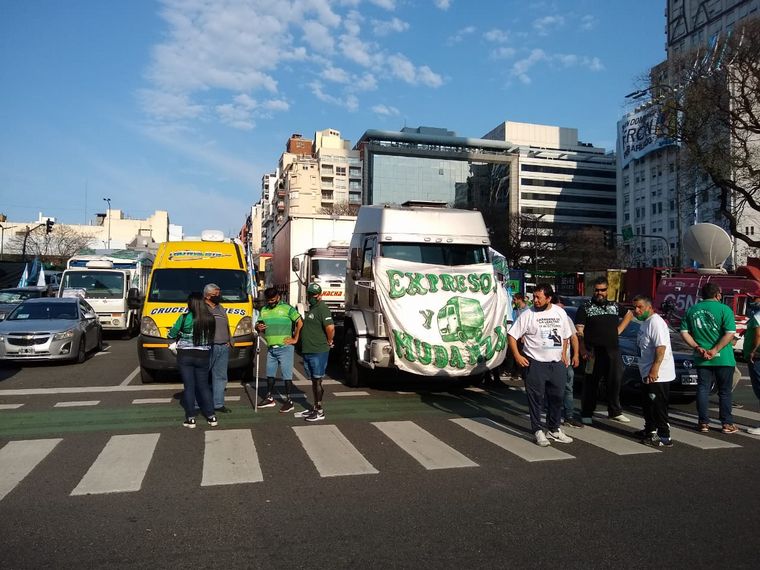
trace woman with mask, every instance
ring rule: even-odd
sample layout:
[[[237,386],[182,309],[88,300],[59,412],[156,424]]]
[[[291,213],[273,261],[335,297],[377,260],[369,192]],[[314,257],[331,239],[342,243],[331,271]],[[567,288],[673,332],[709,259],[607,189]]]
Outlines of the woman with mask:
[[[204,300],[203,294],[191,293],[188,298],[188,311],[179,317],[168,333],[168,338],[177,340],[177,361],[184,387],[182,402],[185,413],[184,427],[196,428],[195,414],[195,401],[211,427],[217,426],[217,419],[214,413],[210,388],[208,383],[210,351],[215,332],[215,320]]]

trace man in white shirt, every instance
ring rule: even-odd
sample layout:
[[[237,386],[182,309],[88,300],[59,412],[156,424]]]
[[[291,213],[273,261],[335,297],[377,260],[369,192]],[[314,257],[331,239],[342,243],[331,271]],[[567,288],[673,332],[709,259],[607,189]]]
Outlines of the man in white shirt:
[[[568,363],[567,350],[568,341],[573,334],[567,315],[564,310],[551,304],[551,299],[554,293],[550,284],[538,284],[534,290],[533,307],[521,313],[508,332],[510,349],[518,366],[528,369],[524,379],[530,414],[531,428],[537,445],[544,447],[550,445],[550,440],[562,443],[571,443],[573,439],[564,434],[560,428],[561,415]],[[546,435],[541,427],[541,414],[545,394],[548,401],[546,424],[547,430]],[[519,352],[517,340],[522,340],[524,356]]]
[[[672,351],[668,326],[664,319],[654,312],[651,298],[644,295],[637,295],[633,300],[634,307],[633,316],[641,323],[637,338],[637,345],[640,351],[638,367],[642,378],[642,404],[645,420],[645,427],[640,433],[643,443],[657,447],[672,447],[668,417],[669,383],[675,379],[675,365]]]

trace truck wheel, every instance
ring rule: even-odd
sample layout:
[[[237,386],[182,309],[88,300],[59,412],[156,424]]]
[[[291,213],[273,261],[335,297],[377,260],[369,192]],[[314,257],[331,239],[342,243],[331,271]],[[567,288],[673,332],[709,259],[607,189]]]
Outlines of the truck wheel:
[[[353,329],[349,329],[345,336],[344,349],[344,373],[346,385],[353,388],[361,386],[366,379],[366,371],[357,363],[356,348],[355,344],[356,340],[356,334]]]
[[[140,375],[142,384],[149,384],[155,382],[156,376],[154,372],[143,367],[140,367]]]

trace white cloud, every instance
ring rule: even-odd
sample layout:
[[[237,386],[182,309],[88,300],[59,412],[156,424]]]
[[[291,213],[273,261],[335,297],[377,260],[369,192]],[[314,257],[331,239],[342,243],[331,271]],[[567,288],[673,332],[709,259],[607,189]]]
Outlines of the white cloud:
[[[331,64],[324,68],[319,76],[326,80],[338,83],[349,83],[350,79],[350,74],[344,69],[332,66]]]
[[[309,83],[308,85],[313,95],[319,100],[338,106],[342,107],[349,111],[355,111],[358,107],[358,99],[355,95],[349,94],[344,98],[338,97],[325,92],[322,83],[316,80]]]
[[[581,22],[580,26],[581,30],[588,31],[594,29],[597,23],[596,17],[592,15],[586,15],[581,18]]]
[[[511,47],[503,46],[499,46],[499,47],[491,51],[491,57],[495,59],[510,59],[516,55],[516,49]]]
[[[552,66],[566,69],[569,68],[580,67],[595,72],[603,70],[604,66],[598,57],[581,56],[576,54],[550,54],[541,49],[533,49],[528,56],[517,61],[513,65],[511,69],[512,75],[518,78],[523,84],[530,84],[532,80],[528,73],[535,65],[543,62]]]
[[[409,24],[396,17],[395,17],[390,20],[373,20],[372,23],[374,34],[378,36],[385,36],[395,32],[401,33],[409,29]]]
[[[397,53],[386,58],[391,74],[407,83],[414,85],[421,84],[433,87],[438,87],[443,84],[443,80],[440,75],[436,74],[427,66],[416,67],[404,54]]]
[[[372,107],[372,111],[378,115],[389,116],[397,116],[401,114],[398,109],[391,106],[387,106],[383,104],[379,104]]]
[[[366,72],[360,76],[362,77],[357,77],[352,80],[352,88],[356,91],[373,91],[377,89],[377,80],[373,74],[368,72]]]
[[[509,32],[499,29],[493,29],[486,32],[483,37],[489,42],[498,43],[506,43],[509,39]]]
[[[452,0],[434,0],[434,3],[437,8],[444,11],[448,10],[451,4]]]
[[[551,32],[564,26],[565,20],[564,16],[558,15],[550,15],[535,20],[533,23],[533,28],[537,31],[539,35],[547,35]]]
[[[530,53],[528,57],[519,60],[512,65],[512,74],[516,76],[523,84],[531,84],[531,79],[526,73],[537,63],[547,59],[546,53],[540,49],[533,49]]]
[[[450,45],[461,43],[468,36],[472,34],[476,31],[476,27],[472,26],[468,26],[459,30],[447,39],[446,43]]]
[[[332,53],[334,50],[334,39],[333,35],[328,27],[316,21],[308,21],[303,24],[304,40],[316,51],[324,53]]]
[[[288,111],[290,107],[289,103],[287,101],[280,99],[272,99],[266,101],[262,103],[261,107],[268,110],[273,111],[282,111],[280,112]]]
[[[395,10],[395,0],[368,0],[373,4],[377,6],[386,10],[391,11]]]
[[[192,103],[186,94],[178,93],[170,93],[148,89],[143,89],[138,92],[138,98],[143,109],[151,116],[155,118],[162,118],[172,120],[181,120],[199,118],[203,113],[205,108],[201,105]]]

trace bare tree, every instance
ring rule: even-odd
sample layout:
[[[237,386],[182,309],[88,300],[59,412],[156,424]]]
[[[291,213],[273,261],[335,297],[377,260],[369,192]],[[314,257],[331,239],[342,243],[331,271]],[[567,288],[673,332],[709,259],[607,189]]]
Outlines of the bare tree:
[[[56,225],[49,234],[45,233],[44,228],[39,228],[29,232],[26,242],[26,254],[32,256],[49,256],[67,259],[82,249],[88,247],[94,238],[92,235],[81,233],[68,226],[62,225]],[[24,248],[25,231],[20,231],[6,241],[6,246],[9,252],[22,253]]]
[[[661,124],[662,133],[681,143],[683,166],[701,171],[707,179],[697,192],[717,193],[722,216],[728,221],[730,233],[750,246],[760,247],[760,239],[750,235],[737,222],[746,209],[760,211],[760,18],[753,18],[739,24],[732,33],[669,62],[653,73],[648,87],[657,102],[662,105],[664,119]],[[700,195],[686,198],[699,201]]]
[[[570,272],[608,269],[614,267],[619,266],[620,254],[617,248],[611,249],[605,246],[604,239],[604,229],[600,227],[589,227],[574,231],[560,231],[555,235],[556,245],[552,253],[551,268],[557,271],[566,271]]]
[[[330,206],[323,206],[318,213],[322,214],[346,216],[357,216],[360,205],[346,202],[337,202]]]

